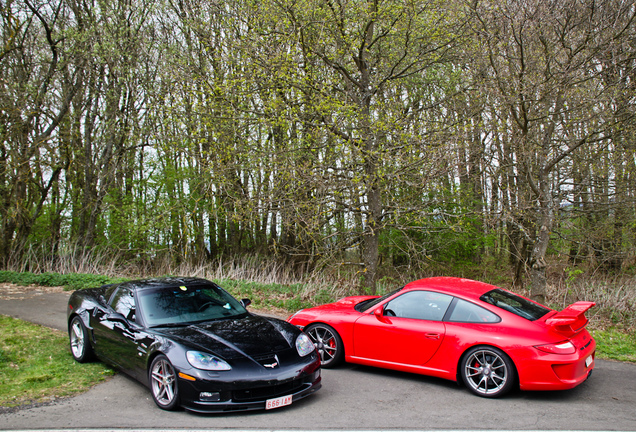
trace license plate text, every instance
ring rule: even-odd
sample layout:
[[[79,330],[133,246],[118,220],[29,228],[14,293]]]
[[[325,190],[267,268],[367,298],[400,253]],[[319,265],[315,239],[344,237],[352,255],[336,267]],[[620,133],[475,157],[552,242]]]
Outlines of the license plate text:
[[[293,396],[290,395],[281,397],[278,398],[270,399],[266,401],[266,410],[278,408],[283,406],[290,405],[292,402],[292,397]]]

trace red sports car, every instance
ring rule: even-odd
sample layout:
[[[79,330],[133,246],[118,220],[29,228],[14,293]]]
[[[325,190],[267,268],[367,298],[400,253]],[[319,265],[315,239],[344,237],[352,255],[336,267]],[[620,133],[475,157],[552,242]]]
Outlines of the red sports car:
[[[474,394],[485,397],[499,397],[518,385],[521,390],[558,390],[574,388],[589,377],[595,365],[595,342],[585,327],[589,323],[584,313],[596,304],[591,302],[577,302],[559,312],[493,285],[461,278],[435,277],[416,281],[384,296],[363,296],[347,297],[334,303],[298,311],[287,320],[306,332],[313,341],[320,353],[323,367],[333,367],[342,361],[434,376],[464,383]]]

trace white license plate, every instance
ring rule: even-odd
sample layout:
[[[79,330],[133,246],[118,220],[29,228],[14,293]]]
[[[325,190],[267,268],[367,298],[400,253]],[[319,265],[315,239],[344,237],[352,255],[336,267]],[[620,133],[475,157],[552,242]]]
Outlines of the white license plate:
[[[266,406],[265,408],[266,410],[278,408],[283,406],[290,405],[292,402],[292,397],[293,396],[290,395],[281,397],[278,398],[270,399],[266,401]]]
[[[586,358],[585,363],[586,367],[589,367],[592,363],[593,359],[592,356],[590,356]]]

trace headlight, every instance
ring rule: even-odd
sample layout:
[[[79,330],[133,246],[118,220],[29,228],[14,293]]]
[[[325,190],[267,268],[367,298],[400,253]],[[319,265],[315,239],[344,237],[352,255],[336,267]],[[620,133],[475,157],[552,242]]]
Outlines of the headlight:
[[[186,355],[188,362],[194,367],[198,369],[218,371],[231,370],[231,366],[226,362],[210,354],[205,353],[197,351],[188,351]]]
[[[315,346],[309,337],[306,334],[302,333],[296,338],[296,347],[298,352],[301,357],[303,357],[311,353],[315,350]]]

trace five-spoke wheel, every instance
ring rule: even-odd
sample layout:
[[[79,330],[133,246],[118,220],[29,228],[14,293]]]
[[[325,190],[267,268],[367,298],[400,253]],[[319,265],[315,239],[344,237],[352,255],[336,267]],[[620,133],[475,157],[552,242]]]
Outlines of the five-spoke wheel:
[[[153,398],[156,404],[161,408],[167,410],[173,410],[179,405],[179,398],[177,378],[175,370],[168,358],[163,355],[159,355],[152,361],[149,374],[150,385]]]
[[[69,328],[69,336],[71,352],[75,360],[81,363],[88,361],[92,358],[92,348],[88,336],[88,332],[82,320],[79,316],[75,316],[71,321]]]
[[[497,348],[491,347],[475,347],[468,351],[464,356],[462,361],[461,370],[462,379],[468,388],[475,394],[484,397],[498,397],[510,391],[514,385],[516,373],[513,364],[507,355]]]
[[[341,339],[337,332],[330,326],[325,324],[317,323],[308,326],[305,331],[316,347],[320,355],[322,367],[327,368],[334,367],[342,361],[344,353],[343,344]]]

